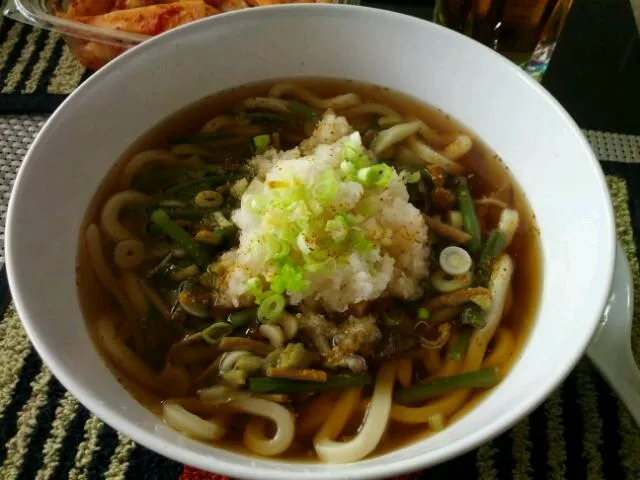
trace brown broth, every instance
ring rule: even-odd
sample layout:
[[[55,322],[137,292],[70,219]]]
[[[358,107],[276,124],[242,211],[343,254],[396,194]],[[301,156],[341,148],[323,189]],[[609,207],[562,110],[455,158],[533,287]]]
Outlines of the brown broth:
[[[382,87],[345,80],[306,78],[294,80],[296,84],[306,87],[323,98],[348,92],[355,92],[367,100],[385,104],[407,117],[421,118],[428,125],[443,133],[465,132],[474,139],[474,147],[461,161],[473,174],[470,178],[470,185],[474,198],[489,195],[507,183],[514,186],[513,205],[520,213],[520,225],[508,250],[514,259],[516,268],[512,284],[514,301],[510,312],[500,324],[506,326],[516,335],[516,349],[504,371],[517,359],[528,337],[538,306],[542,283],[542,261],[539,235],[534,216],[526,199],[499,157],[470,132],[451,119],[447,114],[407,96]],[[126,163],[135,153],[152,148],[167,148],[169,137],[196,131],[210,119],[225,112],[245,97],[264,95],[277,80],[236,88],[213,95],[185,108],[156,125],[125,152],[102,183],[87,211],[82,230],[83,235],[87,225],[96,220],[100,206],[117,188],[114,181]],[[103,352],[103,348],[98,341],[94,326],[101,313],[117,307],[100,285],[88,259],[83,236],[78,257],[77,278],[81,307],[98,348]],[[391,420],[389,427],[373,456],[380,455],[428,436],[427,426],[399,424]],[[107,364],[119,380],[135,398],[157,414],[160,410],[160,398],[128,380],[107,358]],[[231,431],[235,433],[218,444],[222,447],[253,456],[242,444],[241,427],[246,419],[241,415],[234,415]],[[288,453],[280,457],[290,461],[317,461],[310,439],[297,440]],[[485,391],[473,395],[454,417],[453,422],[471,409],[484,397]]]

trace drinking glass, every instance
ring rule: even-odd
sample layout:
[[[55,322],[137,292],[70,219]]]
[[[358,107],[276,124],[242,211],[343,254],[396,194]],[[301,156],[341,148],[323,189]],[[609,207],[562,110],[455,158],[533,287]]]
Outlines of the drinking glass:
[[[436,0],[434,22],[460,32],[477,40],[499,52],[523,68],[537,80],[541,80],[546,70],[572,4],[574,0]]]

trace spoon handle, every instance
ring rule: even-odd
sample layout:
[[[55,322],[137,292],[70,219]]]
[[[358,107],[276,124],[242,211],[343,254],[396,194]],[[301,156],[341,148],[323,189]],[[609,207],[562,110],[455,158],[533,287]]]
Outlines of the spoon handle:
[[[594,361],[598,369],[623,402],[638,425],[640,425],[640,370],[635,363],[633,356],[630,350],[625,348],[618,356],[613,352],[610,353],[612,358],[610,362],[601,363]]]
[[[640,371],[635,361],[630,344],[631,334],[631,326],[633,319],[633,281],[629,265],[622,246],[618,243],[616,255],[616,265],[609,300],[603,313],[601,323],[596,332],[587,351],[589,357],[603,376],[627,407],[637,424],[640,425]]]

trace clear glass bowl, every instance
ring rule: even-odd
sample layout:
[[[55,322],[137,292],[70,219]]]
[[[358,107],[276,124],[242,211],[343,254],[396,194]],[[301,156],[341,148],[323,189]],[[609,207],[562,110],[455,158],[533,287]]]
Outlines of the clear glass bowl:
[[[126,50],[146,40],[150,36],[94,26],[56,16],[56,5],[65,9],[67,0],[62,0],[62,5],[54,0],[7,0],[1,12],[8,17],[21,22],[61,34],[67,43],[71,51],[81,64],[92,70],[96,70]],[[335,3],[352,4],[358,4],[359,0],[334,0]]]

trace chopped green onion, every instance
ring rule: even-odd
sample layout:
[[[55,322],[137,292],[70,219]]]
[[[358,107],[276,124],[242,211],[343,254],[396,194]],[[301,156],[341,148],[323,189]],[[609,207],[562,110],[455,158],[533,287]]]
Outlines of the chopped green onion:
[[[430,315],[429,310],[426,308],[422,307],[418,309],[418,319],[422,320],[426,320],[429,319]]]
[[[398,402],[402,404],[414,404],[422,402],[432,398],[440,396],[462,388],[489,388],[498,384],[500,380],[500,376],[496,367],[491,368],[485,368],[466,373],[446,377],[442,377],[428,380],[398,391],[395,397]]]
[[[331,170],[327,170],[324,174],[321,180],[316,183],[311,189],[311,193],[314,198],[319,201],[321,205],[326,205],[332,202],[336,197],[339,186],[339,181],[335,177]]]
[[[347,237],[348,232],[349,228],[348,221],[344,215],[337,215],[332,219],[327,222],[325,228],[332,238],[336,243],[340,243],[344,241]]]
[[[295,394],[327,391],[369,385],[373,382],[370,375],[366,374],[360,375],[337,375],[329,376],[326,382],[315,382],[294,380],[268,377],[258,377],[250,378],[248,382],[248,390],[253,393],[264,394]]]
[[[305,273],[304,268],[297,266],[288,256],[279,260],[279,267],[276,275],[271,282],[271,290],[276,293],[283,293],[286,291],[300,293],[305,292],[309,287],[309,281],[305,279]]]
[[[256,154],[260,155],[264,153],[268,149],[270,145],[270,136],[267,134],[263,134],[255,137],[253,139],[254,144],[256,148]]]
[[[235,328],[244,326],[250,323],[257,318],[257,307],[250,308],[234,312],[228,315],[227,322]]]
[[[217,211],[213,213],[213,218],[215,221],[218,227],[223,228],[233,227],[235,225],[227,219],[222,212],[218,211]]]
[[[210,262],[209,255],[201,247],[185,230],[172,220],[164,210],[158,209],[153,212],[150,219],[168,236],[194,260],[199,267],[205,269]]]
[[[240,199],[247,188],[249,184],[248,180],[245,178],[241,178],[233,184],[230,188],[230,192],[233,197],[237,199]]]
[[[262,300],[257,311],[258,320],[262,323],[268,323],[276,321],[283,314],[286,302],[283,296],[279,294],[271,294]]]
[[[284,257],[288,255],[290,250],[290,244],[285,240],[281,239],[276,236],[272,234],[265,235],[265,243],[267,256],[271,259],[276,259]]]
[[[393,168],[387,164],[381,163],[380,164],[376,164],[369,167],[362,168],[358,170],[357,177],[358,181],[365,186],[372,187],[377,187],[384,188],[390,183],[393,173]]]
[[[400,174],[400,177],[403,182],[403,183],[408,184],[416,183],[420,181],[421,177],[421,173],[418,171],[414,171],[412,172],[407,170],[403,170]]]
[[[481,230],[478,216],[476,211],[474,202],[469,190],[468,183],[466,178],[459,178],[458,183],[457,193],[459,208],[463,218],[463,230],[470,235],[471,239],[467,245],[471,253],[475,254],[479,253],[482,246]]]
[[[213,324],[204,330],[202,332],[203,339],[210,344],[216,344],[225,336],[233,330],[233,327],[227,323],[223,322],[218,322]]]
[[[353,230],[350,234],[350,240],[354,247],[355,248],[360,251],[368,251],[374,248],[371,242],[368,241],[365,236],[361,231],[357,230]]]
[[[472,264],[472,260],[468,252],[462,248],[457,246],[448,246],[442,250],[439,256],[439,263],[443,271],[452,276],[458,276],[463,275],[470,271]]]
[[[305,257],[310,254],[312,250],[311,247],[306,239],[305,235],[301,232],[302,233],[299,233],[296,239],[296,244],[299,250]]]
[[[340,151],[339,156],[341,160],[341,169],[346,172],[352,168],[349,165],[353,166],[354,170],[366,167],[370,165],[370,161],[362,147],[354,145],[349,141],[348,141],[343,144]]]
[[[221,206],[224,202],[224,197],[218,192],[214,190],[202,190],[195,196],[194,201],[197,207],[206,208],[216,208]]]
[[[376,205],[370,199],[366,198],[361,200],[358,204],[358,213],[365,217],[370,217],[376,213],[378,209]]]
[[[251,295],[255,296],[256,303],[260,303],[264,297],[265,293],[262,287],[262,283],[259,278],[254,277],[247,280],[246,283],[247,289]]]
[[[357,167],[352,163],[348,161],[345,160],[340,163],[340,168],[344,175],[347,177],[355,176],[357,173]]]

